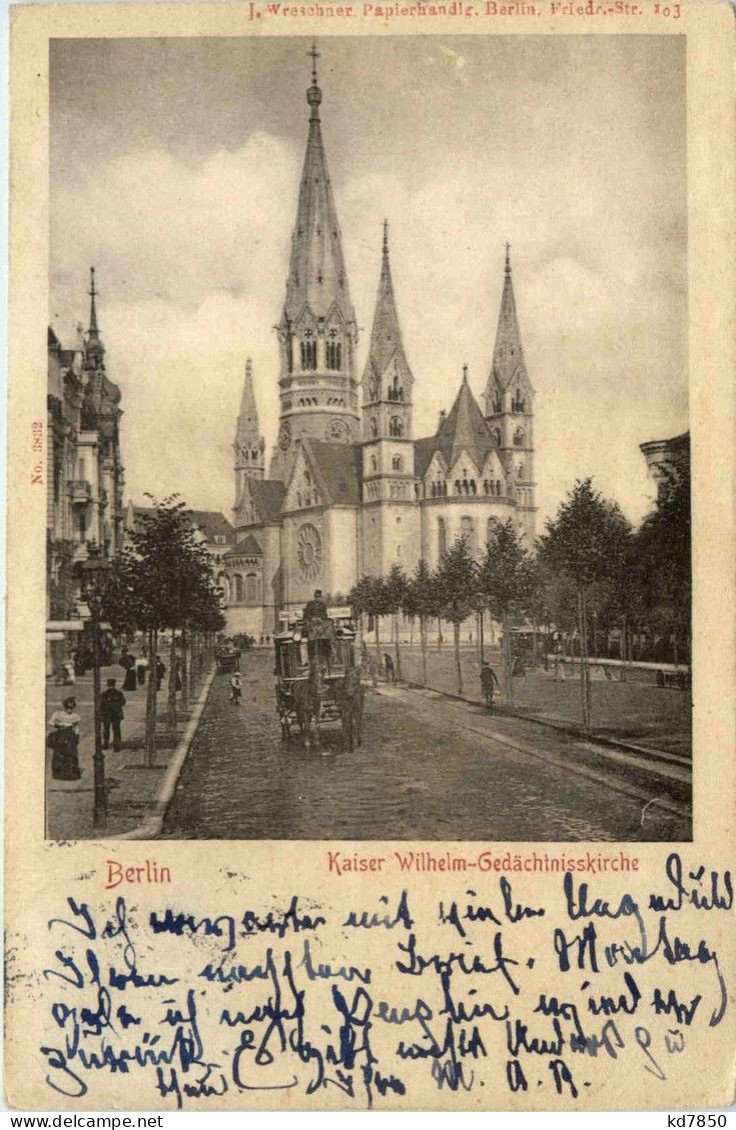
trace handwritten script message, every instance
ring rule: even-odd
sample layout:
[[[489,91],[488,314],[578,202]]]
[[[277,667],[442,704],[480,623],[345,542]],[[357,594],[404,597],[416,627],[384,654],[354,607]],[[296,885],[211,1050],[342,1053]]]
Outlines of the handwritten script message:
[[[339,909],[322,907],[296,892],[281,905],[212,907],[179,903],[171,887],[146,909],[113,895],[97,906],[69,894],[47,921],[50,947],[42,947],[43,1027],[35,1068],[54,1098],[93,1103],[127,1080],[139,1106],[248,1106],[259,1092],[276,1106],[279,1092],[291,1091],[295,1106],[325,1103],[359,1107],[391,1105],[431,1088],[483,1104],[483,1091],[582,1103],[603,1077],[637,1075],[654,1088],[677,1075],[694,1039],[706,1045],[727,1013],[727,984],[714,938],[733,906],[732,875],[685,862],[673,851],[644,897],[603,887],[568,873],[551,878],[543,901],[526,899],[523,877],[489,876],[472,888],[461,880],[436,897],[420,887],[387,894],[364,886]]]

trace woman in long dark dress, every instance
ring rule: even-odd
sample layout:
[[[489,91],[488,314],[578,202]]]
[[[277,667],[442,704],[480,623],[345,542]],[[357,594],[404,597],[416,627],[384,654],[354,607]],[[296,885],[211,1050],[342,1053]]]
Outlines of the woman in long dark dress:
[[[51,730],[48,741],[52,751],[52,778],[59,780],[78,780],[81,776],[78,757],[79,729],[80,717],[76,712],[76,699],[71,696],[63,700],[64,709],[55,711],[50,720]]]
[[[136,659],[124,648],[120,658],[120,665],[125,669],[125,675],[122,689],[125,691],[135,691],[137,686],[136,677]]]

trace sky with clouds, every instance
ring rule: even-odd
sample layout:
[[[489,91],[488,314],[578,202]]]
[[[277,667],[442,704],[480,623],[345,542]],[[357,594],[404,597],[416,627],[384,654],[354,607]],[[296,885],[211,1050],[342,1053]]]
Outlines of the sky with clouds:
[[[541,527],[576,478],[588,475],[637,522],[654,495],[638,445],[687,428],[687,233],[683,38],[635,36],[523,37],[506,36],[394,37],[321,39],[322,125],[354,306],[362,333],[360,364],[364,361],[378,280],[383,216],[390,220],[392,265],[407,354],[415,376],[415,436],[433,433],[440,408],[449,408],[467,362],[473,391],[482,395],[491,361],[502,284],[505,240],[511,241],[518,314],[535,400],[536,473]],[[88,322],[88,266],[97,267],[99,319],[111,377],[123,388],[122,440],[128,492],[133,499],[178,491],[193,508],[230,510],[233,502],[232,443],[246,356],[253,358],[257,400],[269,451],[276,435],[278,362],[274,327],[280,316],[307,129],[308,42],[302,38],[58,40],[51,45],[50,321],[65,344],[72,344],[77,321]]]

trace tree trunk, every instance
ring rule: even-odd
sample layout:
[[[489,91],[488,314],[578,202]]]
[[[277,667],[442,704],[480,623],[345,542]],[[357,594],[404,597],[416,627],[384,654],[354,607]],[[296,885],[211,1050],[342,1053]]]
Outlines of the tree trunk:
[[[626,682],[627,639],[628,628],[627,618],[625,614],[622,619],[622,623],[620,643],[621,675],[621,682]]]
[[[427,625],[425,616],[421,613],[420,618],[420,638],[422,654],[422,680],[425,687],[427,686]]]
[[[461,663],[460,656],[460,622],[456,620],[453,623],[454,649],[456,666],[458,694],[461,698],[463,695],[463,689]]]
[[[172,627],[169,660],[168,685],[168,705],[167,709],[168,719],[168,727],[171,733],[175,735],[177,726],[176,683],[176,659],[177,655],[176,646],[176,633]]]
[[[513,679],[511,649],[510,626],[508,610],[505,606],[502,613],[505,676],[507,703],[512,708],[514,703],[513,688]]]
[[[182,628],[181,641],[181,679],[182,683],[181,700],[183,709],[187,711],[189,704],[189,667],[188,644],[188,634],[186,630]]]
[[[154,768],[156,746],[155,738],[156,734],[157,684],[156,662],[157,658],[157,632],[149,629],[148,636],[148,655],[149,659],[146,710],[145,737],[145,745],[146,763],[149,768]]]
[[[442,646],[443,641],[441,623],[441,617],[437,616],[438,630],[438,634],[437,647],[440,651]]]
[[[394,614],[394,636],[396,663],[396,679],[398,680],[402,679],[401,659],[400,655],[399,632],[399,614],[398,612]]]
[[[587,661],[587,640],[586,605],[584,589],[581,585],[578,589],[578,611],[580,654],[580,670],[581,704],[583,724],[585,729],[590,729],[590,691]]]
[[[381,666],[382,666],[381,659],[380,631],[379,628],[379,616],[375,615],[375,641],[377,660],[377,676],[380,676]]]

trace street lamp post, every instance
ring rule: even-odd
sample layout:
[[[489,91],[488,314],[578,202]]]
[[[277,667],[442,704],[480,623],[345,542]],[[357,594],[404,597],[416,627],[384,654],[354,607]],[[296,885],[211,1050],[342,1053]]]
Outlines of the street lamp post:
[[[105,826],[107,818],[107,800],[104,757],[102,749],[101,696],[100,675],[101,658],[100,635],[100,622],[102,598],[102,581],[109,567],[107,560],[101,556],[99,547],[93,542],[89,547],[87,561],[82,565],[85,581],[84,596],[91,612],[93,641],[93,690],[94,712],[94,747],[93,762],[94,796],[93,827]]]
[[[479,592],[476,596],[476,608],[478,616],[480,653],[481,669],[485,661],[484,650],[484,621],[485,595]]]

